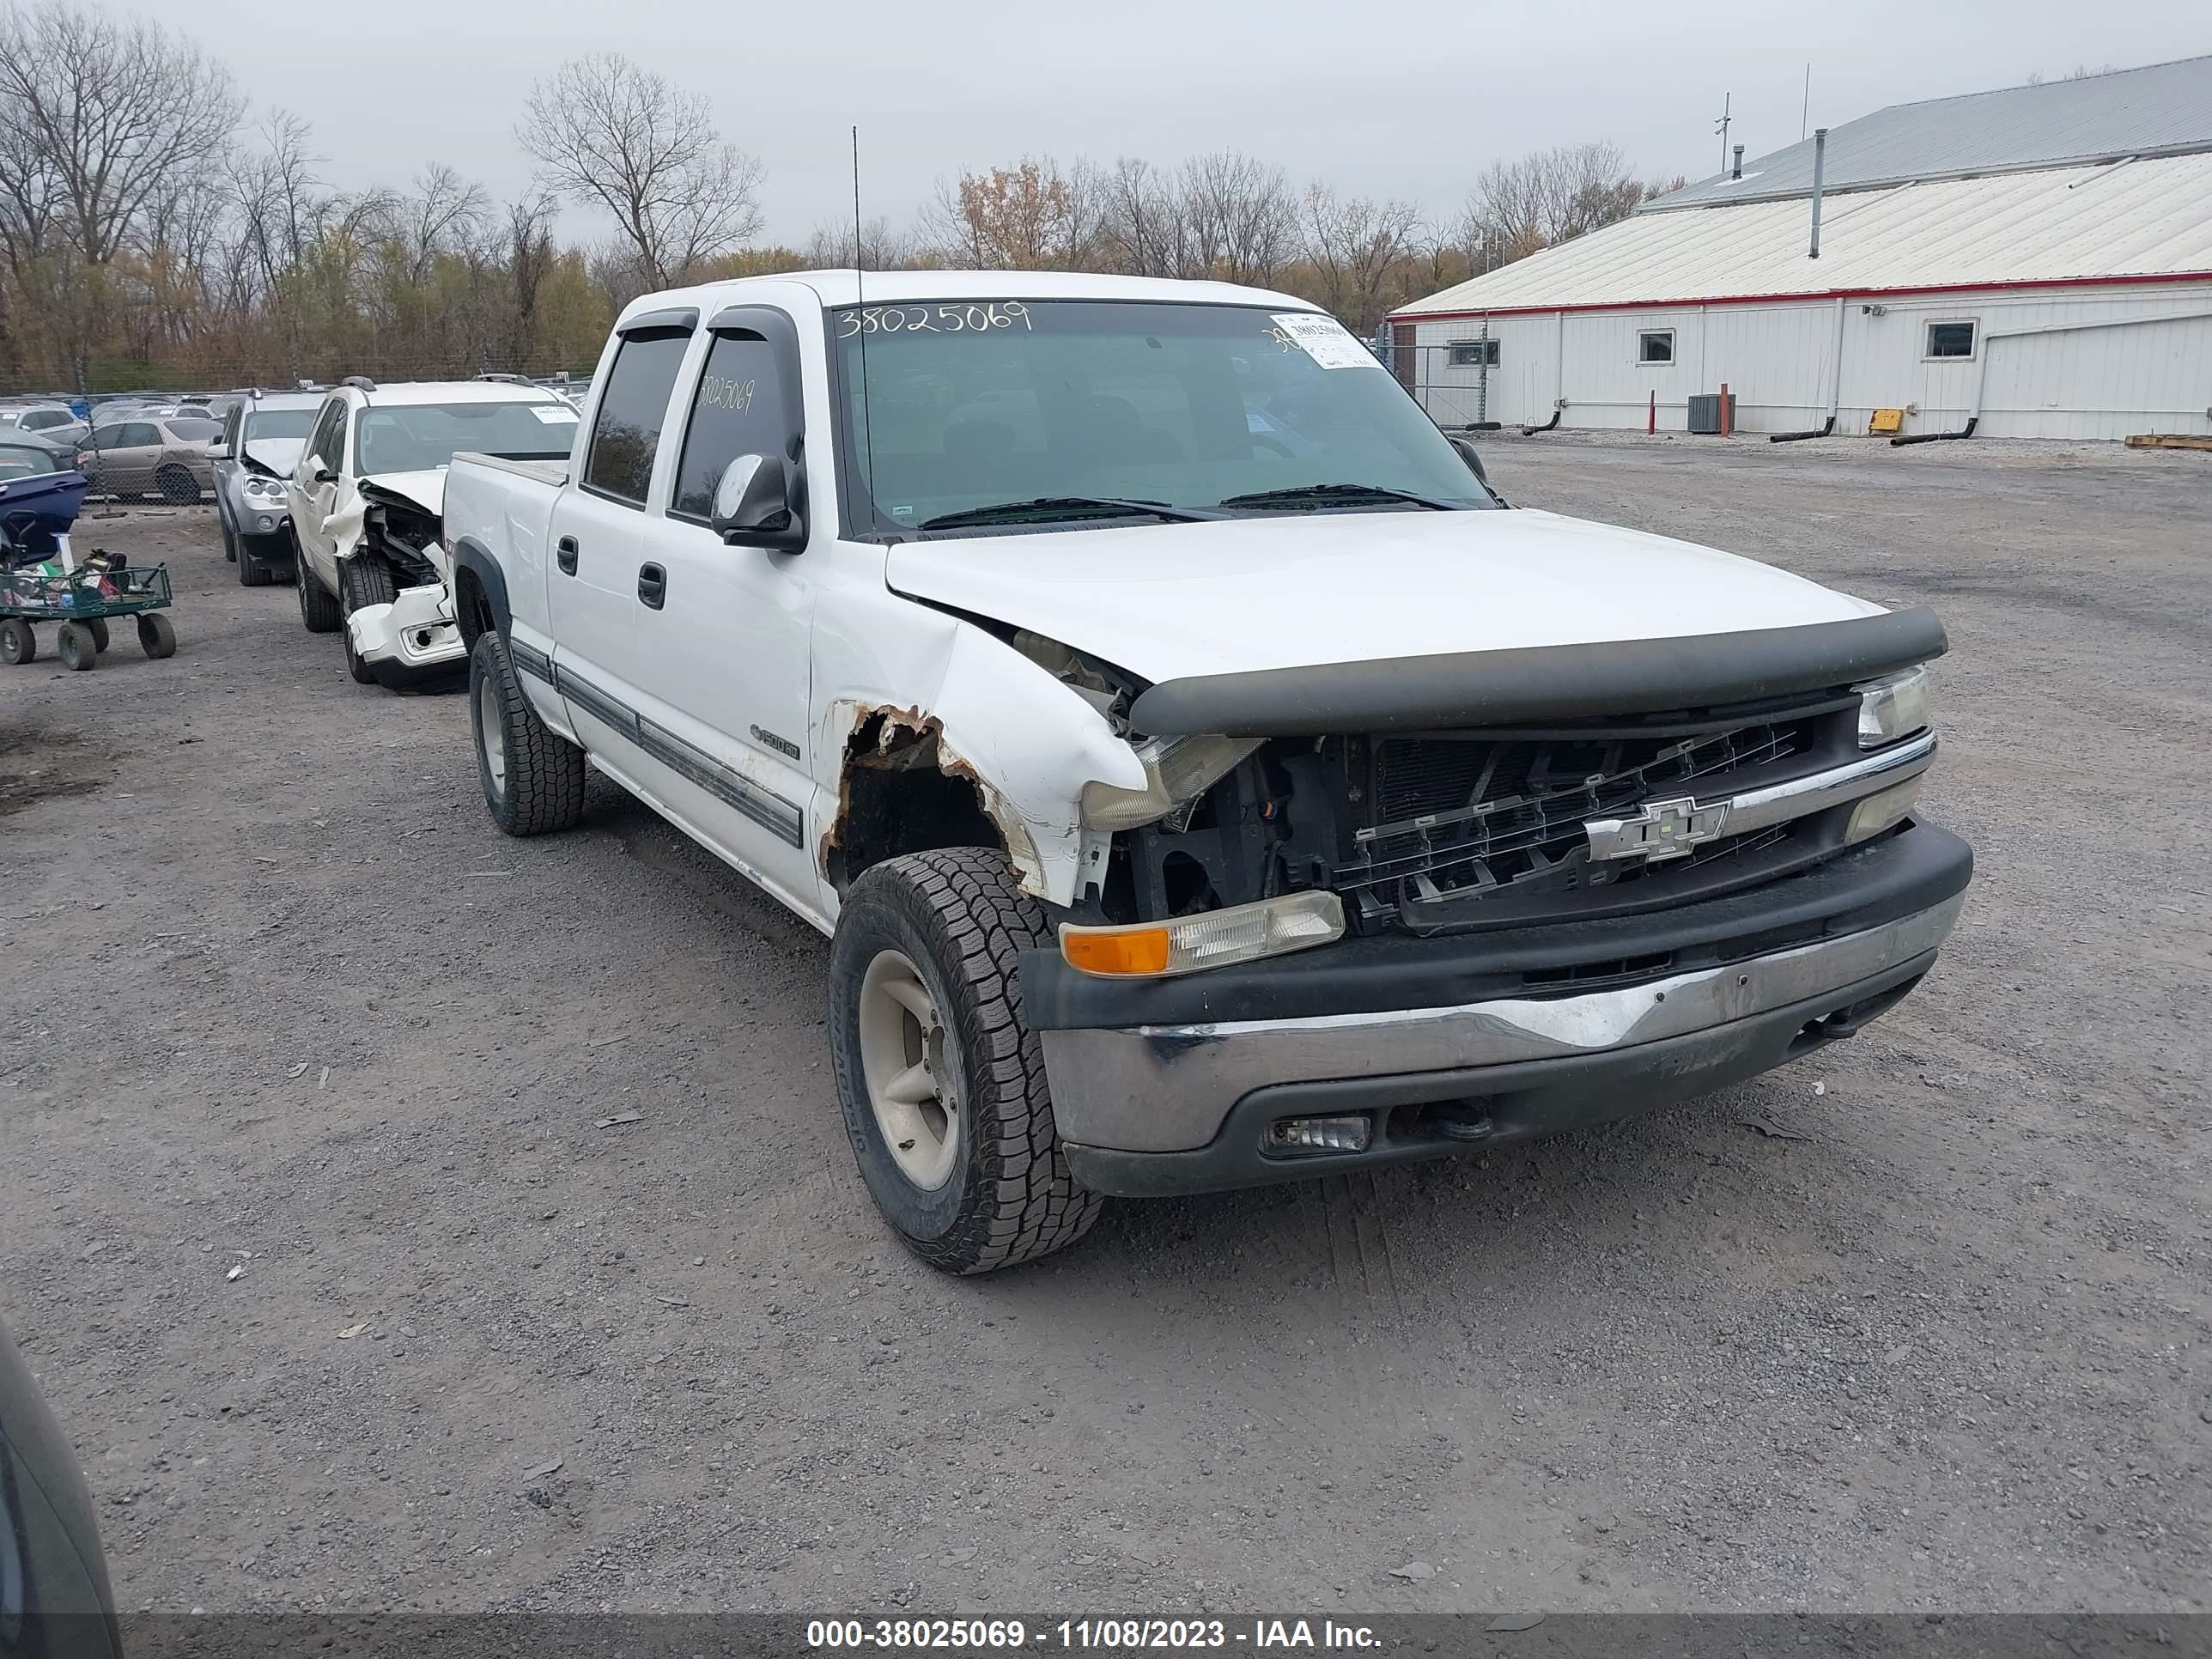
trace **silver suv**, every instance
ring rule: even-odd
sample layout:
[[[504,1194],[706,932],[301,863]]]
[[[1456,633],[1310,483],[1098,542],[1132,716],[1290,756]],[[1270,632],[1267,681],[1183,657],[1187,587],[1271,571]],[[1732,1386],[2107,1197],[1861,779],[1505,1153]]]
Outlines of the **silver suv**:
[[[296,460],[325,397],[319,392],[246,394],[225,414],[222,435],[212,447],[214,491],[227,559],[236,563],[240,585],[262,586],[294,568],[295,553],[284,483]]]

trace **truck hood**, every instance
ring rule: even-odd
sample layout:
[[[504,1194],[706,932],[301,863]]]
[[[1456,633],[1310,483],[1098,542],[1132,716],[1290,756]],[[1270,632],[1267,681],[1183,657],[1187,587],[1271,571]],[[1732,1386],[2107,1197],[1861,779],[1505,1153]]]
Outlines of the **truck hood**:
[[[441,468],[371,475],[360,480],[361,493],[373,499],[380,492],[396,495],[416,505],[434,517],[442,517],[442,501],[447,476],[446,468]]]
[[[295,465],[304,447],[304,439],[265,439],[249,441],[244,447],[243,460],[269,476],[281,478],[289,476]]]
[[[1879,614],[1881,608],[1766,565],[1686,542],[1533,509],[1285,516],[901,543],[889,551],[886,580],[896,592],[1041,634],[1152,680],[1452,653],[1690,636],[1832,622]]]

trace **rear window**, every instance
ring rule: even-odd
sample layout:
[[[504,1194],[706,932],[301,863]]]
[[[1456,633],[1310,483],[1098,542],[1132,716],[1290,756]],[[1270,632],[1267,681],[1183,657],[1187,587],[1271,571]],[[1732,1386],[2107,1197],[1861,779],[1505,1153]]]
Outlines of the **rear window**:
[[[23,445],[0,445],[0,481],[51,474],[62,470],[58,459],[51,452],[43,448]]]
[[[577,412],[560,402],[534,403],[471,402],[413,406],[371,406],[361,411],[356,422],[356,472],[360,477],[430,470],[447,465],[456,453],[469,452],[515,459],[565,459],[570,453],[578,426]]]
[[[221,433],[220,422],[203,418],[174,418],[167,422],[169,432],[178,439],[190,442],[212,440]]]

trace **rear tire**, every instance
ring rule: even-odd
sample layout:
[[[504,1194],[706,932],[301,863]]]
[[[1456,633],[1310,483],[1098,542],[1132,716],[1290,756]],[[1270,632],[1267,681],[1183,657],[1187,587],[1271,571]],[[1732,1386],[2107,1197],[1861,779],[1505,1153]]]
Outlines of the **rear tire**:
[[[162,659],[173,656],[176,647],[176,637],[173,624],[167,617],[155,613],[142,613],[137,619],[137,631],[142,648],[148,659]]]
[[[170,465],[159,470],[155,478],[163,501],[174,505],[198,504],[201,499],[201,491],[196,480],[187,468]]]
[[[1097,1220],[1103,1199],[1076,1184],[1058,1141],[1040,1040],[1024,1026],[1016,959],[1021,949],[1050,943],[1052,931],[1040,904],[1018,890],[1003,854],[993,848],[955,848],[903,856],[870,868],[852,888],[841,914],[832,949],[830,1032],[839,1103],[862,1177],[884,1218],[922,1260],[945,1272],[974,1275],[1037,1259],[1077,1242]],[[903,1102],[919,1099],[920,1118],[901,1113]]]
[[[91,633],[97,651],[103,653],[109,648],[110,635],[107,620],[100,617],[88,618],[82,625]]]
[[[337,601],[324,586],[302,555],[297,562],[296,573],[299,606],[303,625],[309,633],[325,634],[337,630],[343,618]]]
[[[582,816],[586,768],[583,750],[548,728],[530,702],[500,635],[489,629],[479,635],[469,659],[469,690],[471,726],[481,787],[494,823],[507,835],[522,837],[568,830]]]
[[[37,655],[36,635],[31,624],[22,618],[10,618],[0,623],[0,660],[13,666],[33,662]]]
[[[58,630],[57,647],[61,661],[67,669],[76,672],[87,672],[95,665],[98,652],[91,630],[80,623],[64,623]]]

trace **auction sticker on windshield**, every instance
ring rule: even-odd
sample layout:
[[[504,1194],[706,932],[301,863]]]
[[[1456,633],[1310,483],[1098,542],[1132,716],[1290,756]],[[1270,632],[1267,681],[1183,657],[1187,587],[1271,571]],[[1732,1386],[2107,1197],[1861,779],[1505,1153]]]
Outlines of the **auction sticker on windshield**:
[[[574,410],[543,404],[529,405],[532,414],[542,422],[549,425],[574,423],[579,418]]]
[[[1271,335],[1284,349],[1301,349],[1322,368],[1381,368],[1380,361],[1333,318],[1316,313],[1284,313],[1271,315]]]

